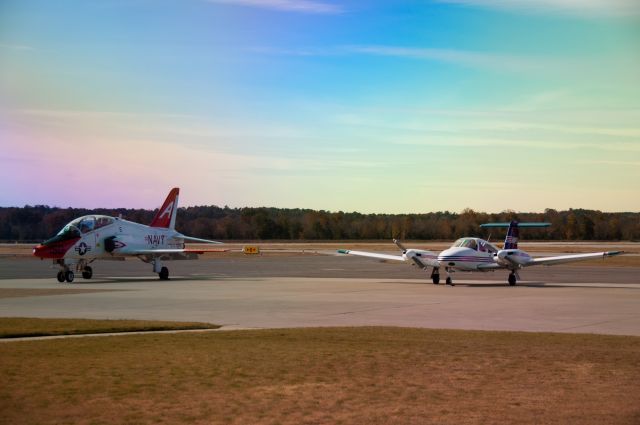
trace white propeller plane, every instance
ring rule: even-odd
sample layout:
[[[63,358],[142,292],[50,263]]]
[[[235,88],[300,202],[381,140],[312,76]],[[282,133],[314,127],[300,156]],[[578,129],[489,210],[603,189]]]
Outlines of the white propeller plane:
[[[398,241],[394,239],[394,243],[402,250],[402,256],[368,252],[347,250],[338,250],[338,253],[398,261],[412,262],[425,271],[432,267],[431,276],[433,284],[439,284],[440,278],[440,269],[444,268],[446,275],[446,284],[454,286],[450,273],[455,271],[478,272],[485,272],[500,269],[506,269],[510,271],[508,278],[509,285],[514,286],[517,280],[521,280],[518,271],[525,267],[540,265],[553,265],[597,258],[604,258],[621,254],[623,251],[614,251],[556,256],[552,257],[533,258],[526,252],[518,249],[519,228],[528,227],[548,227],[551,223],[520,223],[513,221],[509,223],[486,223],[480,227],[509,227],[503,249],[498,249],[495,245],[483,239],[474,237],[466,237],[456,240],[451,247],[438,254],[431,251],[416,249],[407,249]]]
[[[169,280],[169,270],[161,263],[166,260],[178,260],[197,259],[198,254],[206,252],[220,252],[224,250],[193,250],[185,248],[185,241],[216,244],[220,242],[185,236],[175,230],[175,226],[178,204],[179,188],[173,188],[160,209],[149,226],[128,221],[121,218],[101,215],[89,215],[78,218],[68,223],[56,236],[33,248],[33,255],[42,259],[49,258],[60,267],[57,277],[59,282],[74,282],[74,270],[82,272],[83,279],[92,279],[92,268],[88,265],[97,259],[112,260],[122,260],[126,257],[136,257],[145,262],[153,265],[153,270],[161,280]]]

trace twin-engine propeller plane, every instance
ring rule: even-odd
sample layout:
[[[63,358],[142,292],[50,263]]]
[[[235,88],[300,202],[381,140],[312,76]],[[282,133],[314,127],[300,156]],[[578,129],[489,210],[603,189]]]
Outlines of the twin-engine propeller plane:
[[[74,282],[74,269],[82,272],[83,279],[92,279],[92,268],[88,265],[96,260],[122,260],[126,257],[136,257],[145,262],[153,265],[153,270],[161,280],[169,280],[169,269],[162,264],[166,260],[178,260],[197,259],[198,254],[206,252],[220,252],[224,250],[193,250],[185,248],[185,241],[216,244],[220,242],[185,236],[175,230],[175,226],[178,204],[179,188],[173,188],[160,209],[149,226],[128,221],[121,218],[101,215],[89,215],[78,218],[68,223],[56,236],[33,248],[33,255],[42,259],[52,259],[60,268],[57,277],[59,282]]]
[[[402,256],[377,253],[347,250],[337,250],[342,254],[370,257],[387,260],[406,261],[411,262],[424,270],[431,268],[431,277],[433,284],[439,284],[440,278],[440,269],[444,268],[446,275],[446,284],[454,286],[450,273],[455,271],[476,272],[484,272],[505,269],[509,270],[508,282],[512,287],[520,278],[518,271],[525,267],[540,265],[553,265],[597,258],[604,258],[621,254],[623,251],[614,251],[556,256],[552,257],[533,258],[525,251],[518,249],[519,228],[530,227],[548,227],[550,223],[520,223],[513,221],[509,223],[492,223],[482,224],[481,227],[509,227],[504,243],[503,249],[499,249],[491,243],[480,238],[472,237],[466,237],[456,240],[451,247],[438,254],[431,251],[416,249],[407,249],[398,241],[394,239],[394,243],[402,250]]]

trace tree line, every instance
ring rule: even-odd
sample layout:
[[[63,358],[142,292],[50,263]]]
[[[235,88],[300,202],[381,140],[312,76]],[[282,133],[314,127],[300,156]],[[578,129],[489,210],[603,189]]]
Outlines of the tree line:
[[[176,229],[184,234],[202,238],[221,240],[369,240],[397,238],[404,240],[452,240],[462,236],[487,236],[487,231],[479,228],[480,223],[491,222],[504,222],[512,220],[552,223],[548,229],[527,229],[526,238],[540,240],[640,240],[640,213],[625,212],[615,213],[578,209],[559,211],[548,209],[541,213],[524,213],[512,211],[505,211],[498,213],[485,213],[467,209],[459,213],[445,211],[420,214],[363,214],[355,212],[333,212],[304,209],[257,208],[235,208],[212,206],[181,207],[178,212]],[[157,210],[131,209],[101,209],[61,208],[38,205],[21,207],[0,207],[0,241],[41,241],[54,235],[67,223],[80,216],[91,214],[99,214],[122,217],[128,220],[146,224],[151,222]],[[504,232],[494,230],[493,240],[503,238]]]

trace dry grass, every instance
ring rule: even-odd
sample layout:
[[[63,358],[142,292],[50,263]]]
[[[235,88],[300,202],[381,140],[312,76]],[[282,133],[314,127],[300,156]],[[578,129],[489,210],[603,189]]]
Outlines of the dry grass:
[[[446,424],[487,423],[533,424],[640,424],[640,338],[614,336],[453,331],[388,328],[332,328],[316,329],[246,331],[198,334],[150,335],[0,343],[0,409],[5,423],[74,423],[85,424],[122,423],[341,424],[433,423]]]
[[[153,321],[135,320],[100,320],[78,319],[49,319],[27,318],[0,318],[0,338],[9,338],[43,336],[88,334],[99,333],[126,332],[195,329],[217,329],[219,326],[206,323],[192,322]]]

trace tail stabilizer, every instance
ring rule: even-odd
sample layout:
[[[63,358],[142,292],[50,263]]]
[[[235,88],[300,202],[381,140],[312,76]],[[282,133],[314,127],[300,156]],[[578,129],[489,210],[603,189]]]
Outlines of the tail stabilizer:
[[[150,225],[152,227],[175,229],[175,224],[178,206],[179,188],[173,188],[168,195],[162,206],[154,218]]]
[[[517,249],[518,245],[519,233],[519,225],[517,221],[511,221],[505,239],[503,249]]]
[[[486,223],[481,225],[480,227],[487,228],[504,227],[508,227],[507,235],[506,236],[503,249],[517,249],[517,247],[519,236],[519,228],[536,228],[549,227],[550,223],[542,222],[544,223],[534,223],[530,222],[520,223],[516,221],[512,221],[508,223]]]

